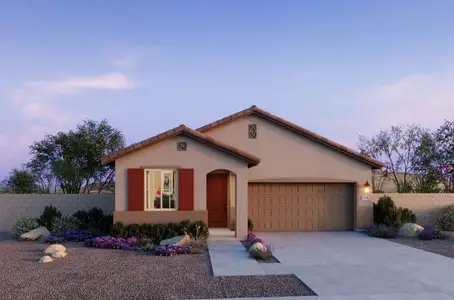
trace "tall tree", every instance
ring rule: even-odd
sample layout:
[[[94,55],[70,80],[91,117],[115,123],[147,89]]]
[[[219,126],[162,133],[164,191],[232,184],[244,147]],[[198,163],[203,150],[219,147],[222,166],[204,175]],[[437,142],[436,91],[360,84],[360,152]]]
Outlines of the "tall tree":
[[[39,171],[39,177],[47,184],[53,181],[59,186],[63,193],[89,193],[95,184],[99,194],[114,180],[114,168],[110,165],[105,165],[101,164],[100,158],[105,155],[111,152],[116,151],[124,147],[124,136],[119,130],[112,127],[105,120],[98,122],[91,120],[86,120],[75,129],[66,133],[60,132],[54,135],[46,135],[42,141],[36,142],[30,147],[31,161],[26,165],[30,168]]]
[[[402,126],[393,126],[389,129],[380,131],[377,135],[371,138],[361,136],[358,145],[361,152],[383,162],[384,164],[383,173],[391,179],[396,186],[398,193],[410,192],[412,187],[410,174],[416,171],[417,167],[416,158],[418,149],[420,148],[421,138],[429,131],[417,125]]]
[[[37,193],[41,191],[35,182],[35,178],[29,171],[23,170],[13,169],[9,174],[7,178],[2,181],[3,191],[8,193],[21,194],[26,194]]]
[[[445,190],[448,191],[454,192],[453,174],[450,171],[450,167],[454,162],[454,121],[445,120],[443,124],[438,128],[434,135],[434,138],[436,145],[437,150],[436,155],[437,159],[436,168],[438,172],[438,176],[445,187]]]

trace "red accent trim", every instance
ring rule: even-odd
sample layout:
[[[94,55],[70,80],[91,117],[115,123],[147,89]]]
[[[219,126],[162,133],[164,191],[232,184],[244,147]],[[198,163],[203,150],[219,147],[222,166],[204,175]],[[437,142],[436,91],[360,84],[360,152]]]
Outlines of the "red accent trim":
[[[145,191],[144,182],[144,169],[127,169],[128,193],[128,211],[144,211],[144,195]]]
[[[194,169],[178,169],[178,210],[194,211]]]

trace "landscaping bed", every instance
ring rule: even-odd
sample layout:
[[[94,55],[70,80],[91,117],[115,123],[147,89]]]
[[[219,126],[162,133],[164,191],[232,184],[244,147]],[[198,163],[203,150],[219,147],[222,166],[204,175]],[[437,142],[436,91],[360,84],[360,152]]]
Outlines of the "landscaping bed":
[[[441,239],[425,240],[421,240],[417,238],[411,238],[397,237],[399,238],[389,239],[389,241],[415,248],[440,255],[451,258],[454,258],[454,240],[450,239]]]
[[[283,297],[316,295],[294,275],[213,277],[208,253],[193,255],[180,255],[168,257],[155,256],[148,253],[133,251],[121,251],[84,247],[82,243],[69,242],[65,244],[68,253],[67,257],[49,264],[37,264],[36,262],[47,245],[42,242],[21,242],[3,237],[0,243],[0,288],[2,292],[2,300],[17,299],[91,299],[196,299],[246,297]]]
[[[270,255],[269,259],[257,259],[255,260],[259,263],[280,263],[280,261],[272,255]],[[251,245],[251,243],[250,242],[246,240],[242,240],[241,242],[244,247],[245,247],[246,251],[248,250]]]

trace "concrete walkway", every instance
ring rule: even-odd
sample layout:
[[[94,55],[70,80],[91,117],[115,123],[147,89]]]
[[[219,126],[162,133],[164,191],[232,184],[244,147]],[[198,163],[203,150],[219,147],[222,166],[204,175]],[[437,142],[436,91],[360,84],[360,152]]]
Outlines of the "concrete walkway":
[[[320,299],[327,300],[395,300],[402,299],[423,300],[454,300],[454,260],[449,258],[380,239],[371,238],[357,232],[308,232],[306,233],[260,233],[259,236],[274,247],[274,256],[282,262],[278,264],[259,264],[249,258],[238,240],[233,239],[229,241],[212,239],[209,243],[211,258],[214,272],[223,276],[274,274],[294,274],[318,294]]]

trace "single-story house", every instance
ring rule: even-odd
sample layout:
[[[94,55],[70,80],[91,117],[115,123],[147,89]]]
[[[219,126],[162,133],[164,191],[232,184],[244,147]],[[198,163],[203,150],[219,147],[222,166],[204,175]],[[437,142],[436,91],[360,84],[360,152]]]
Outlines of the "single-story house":
[[[209,227],[234,228],[237,237],[244,237],[247,233],[247,217],[253,221],[255,231],[294,231],[351,230],[362,228],[372,220],[372,205],[363,194],[362,185],[372,180],[372,170],[383,166],[381,162],[357,152],[256,107],[252,107],[195,130],[183,125],[140,142],[103,157],[101,162],[115,164],[115,205],[114,220],[126,223],[163,223],[184,220],[205,220]]]

